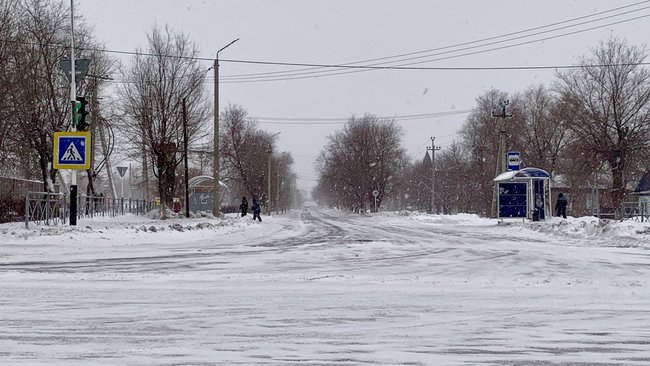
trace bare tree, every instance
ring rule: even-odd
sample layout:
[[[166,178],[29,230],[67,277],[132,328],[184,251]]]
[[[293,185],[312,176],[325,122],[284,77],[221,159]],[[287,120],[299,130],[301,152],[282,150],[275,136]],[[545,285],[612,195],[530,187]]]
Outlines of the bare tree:
[[[570,132],[567,128],[561,104],[554,97],[543,85],[529,87],[516,102],[516,107],[521,115],[521,145],[522,155],[526,165],[541,168],[553,173],[565,159],[565,152],[570,136]]]
[[[625,41],[615,38],[609,38],[594,49],[592,55],[581,60],[581,68],[558,73],[557,89],[561,93],[562,101],[566,103],[567,125],[575,134],[585,155],[606,161],[612,178],[612,200],[615,208],[619,208],[625,196],[627,176],[631,161],[647,151],[650,134],[650,71],[640,65],[645,59],[647,55],[643,48],[628,45]]]
[[[229,105],[221,114],[221,144],[222,168],[224,172],[223,179],[239,195],[249,195],[262,197],[267,190],[268,184],[268,178],[271,182],[275,187],[273,176],[267,177],[269,154],[274,151],[275,139],[271,134],[258,128],[255,121],[248,118],[246,110],[239,105]],[[272,161],[272,167],[277,166]],[[266,197],[265,202],[270,197]]]
[[[272,166],[275,174],[275,180],[272,179],[273,190],[276,194],[274,207],[276,211],[285,211],[289,209],[293,202],[293,192],[296,188],[296,176],[292,169],[294,161],[290,152],[282,152],[275,157],[274,162]]]
[[[406,208],[410,209],[426,211],[430,210],[432,166],[431,156],[426,152],[423,159],[407,165],[403,170],[403,187],[402,191],[403,203]]]
[[[70,124],[69,85],[59,68],[59,60],[70,54],[63,45],[68,44],[70,32],[69,21],[69,10],[63,3],[52,0],[18,0],[9,3],[13,13],[15,29],[12,49],[5,63],[5,71],[9,71],[10,79],[8,84],[13,90],[6,95],[6,102],[11,106],[9,122],[13,133],[8,135],[10,143],[13,142],[15,147],[29,147],[29,154],[15,154],[27,156],[28,162],[22,162],[28,166],[31,159],[36,160],[47,191],[53,191],[56,174],[51,165],[53,158],[52,150],[53,132],[67,129]],[[89,45],[92,38],[88,29],[79,17],[75,31],[75,36],[81,49]],[[80,50],[77,55],[82,58],[87,51]]]
[[[206,69],[197,62],[198,50],[190,41],[187,35],[174,31],[167,26],[160,28],[154,26],[148,36],[148,45],[144,52],[138,52],[127,69],[123,73],[128,83],[120,90],[124,111],[128,119],[120,126],[123,133],[134,147],[145,150],[146,154],[150,156],[155,175],[158,179],[158,190],[162,205],[171,208],[176,194],[176,171],[183,158],[182,152],[183,132],[182,100],[186,98],[188,131],[189,138],[191,142],[199,137],[202,123],[207,120],[210,110],[204,83]]]
[[[11,61],[14,57],[11,55],[16,52],[16,40],[19,27],[15,10],[17,3],[15,0],[0,0],[0,44],[0,95],[4,96],[10,94],[16,86],[13,80],[13,74],[17,71]],[[11,127],[11,106],[8,102],[8,98],[3,98],[0,98],[0,136],[4,137],[0,139],[0,174],[10,174],[15,173],[11,171],[16,165],[6,163],[16,158],[15,144],[12,144],[12,132],[16,130]]]
[[[467,190],[469,202],[471,203],[469,210],[485,216],[490,213],[493,190],[493,180],[495,176],[499,140],[498,121],[491,115],[493,107],[501,101],[508,99],[508,93],[493,89],[476,98],[477,106],[467,119],[460,132],[463,148],[467,153],[468,163],[465,174],[465,182],[468,186]],[[514,117],[505,123],[505,129],[507,137],[507,149],[516,149],[519,145],[513,140],[516,136],[518,118]]]
[[[106,167],[109,156],[112,152],[112,125],[108,119],[104,117],[105,111],[110,109],[110,106],[104,106],[99,99],[107,99],[108,95],[104,96],[108,85],[109,75],[116,70],[116,61],[108,56],[105,52],[96,51],[104,47],[98,45],[90,51],[89,57],[91,61],[87,76],[84,82],[85,90],[89,95],[87,99],[90,103],[90,110],[91,114],[90,129],[92,137],[92,165],[90,169],[86,170],[88,180],[87,191],[87,195],[98,196],[98,192],[95,186],[95,182],[102,171]],[[101,149],[96,148],[101,145]]]
[[[472,203],[469,198],[472,197],[471,186],[468,181],[469,163],[466,152],[460,143],[454,142],[440,153],[436,157],[437,162],[435,175],[436,181],[436,200],[442,207],[444,213],[450,213],[469,212],[472,207]]]
[[[324,190],[325,198],[330,205],[337,205],[352,209],[369,208],[374,200],[373,191],[378,190],[378,208],[389,193],[394,193],[393,185],[397,183],[396,174],[404,157],[404,152],[401,146],[401,129],[391,120],[382,120],[372,115],[367,114],[361,118],[352,117],[341,131],[329,136],[329,141],[317,162],[317,168],[319,172],[319,188]]]

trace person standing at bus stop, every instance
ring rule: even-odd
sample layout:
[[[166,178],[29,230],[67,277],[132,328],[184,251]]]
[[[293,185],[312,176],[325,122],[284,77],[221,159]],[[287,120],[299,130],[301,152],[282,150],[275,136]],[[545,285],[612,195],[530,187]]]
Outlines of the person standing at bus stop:
[[[566,219],[567,218],[566,213],[566,209],[568,204],[568,200],[567,199],[564,195],[563,193],[559,193],[556,203],[555,207],[557,216],[560,216]]]

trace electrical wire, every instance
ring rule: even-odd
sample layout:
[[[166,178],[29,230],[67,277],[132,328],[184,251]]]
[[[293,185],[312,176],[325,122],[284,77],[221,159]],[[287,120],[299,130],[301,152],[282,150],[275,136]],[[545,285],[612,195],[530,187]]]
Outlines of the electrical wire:
[[[339,118],[294,118],[272,117],[249,117],[249,119],[260,124],[299,125],[335,125],[346,124],[350,118],[341,117]],[[376,117],[380,119],[399,121],[404,121],[437,117],[443,117],[447,116],[471,113],[475,109],[465,109],[460,110],[421,114],[386,116]]]
[[[219,61],[235,63],[283,66],[295,66],[315,68],[360,69],[351,71],[320,71],[318,75],[286,77],[293,73],[301,76],[302,72],[297,73],[290,70],[280,71],[276,73],[284,73],[282,77],[275,77],[269,78],[263,77],[238,79],[237,75],[223,76],[222,83],[239,83],[292,80],[340,75],[373,70],[508,70],[559,69],[607,66],[614,65],[568,65],[534,66],[488,67],[408,67],[412,65],[443,60],[499,50],[566,36],[649,17],[649,14],[575,31],[505,46],[411,63],[391,66],[355,65],[355,64],[387,59],[396,58],[467,45],[533,31],[609,13],[650,2],[650,0],[646,0],[596,13],[519,31],[462,43],[420,51],[344,64],[324,64],[277,62],[246,60],[223,59]],[[482,47],[493,44],[501,43],[568,28],[600,21],[609,18],[628,14],[640,11],[650,7],[646,7],[572,25],[500,41],[424,56],[419,56],[411,59],[417,59]],[[170,57],[182,59],[205,61],[213,61],[212,58],[193,56],[183,56],[94,48],[78,48],[82,50],[128,55],[156,57]],[[12,43],[18,43],[36,46],[43,46],[42,44],[9,40],[3,40]],[[45,46],[69,48],[65,45],[53,43]],[[132,83],[127,80],[113,80],[112,83]],[[402,62],[410,59],[402,59],[379,64]],[[640,65],[646,65],[649,63],[641,63]]]
[[[360,61],[351,62],[336,66],[341,67],[352,66],[358,64],[416,55],[426,53],[460,47],[483,42],[489,41],[551,27],[597,16],[650,2],[649,0],[636,3],[603,11],[596,13],[536,27],[525,29],[523,30],[461,43],[419,51],[390,56],[383,57]],[[514,40],[577,26],[591,23],[633,13],[650,8],[650,7],[644,7],[642,8],[629,11],[589,21],[535,33],[524,36],[521,36],[502,41],[489,43],[482,45],[472,47],[472,48],[484,46],[492,44]],[[300,72],[331,67],[333,65],[316,65],[307,69],[299,69],[262,73],[226,75],[222,76],[224,80],[255,76],[269,76],[273,75]],[[400,62],[434,55],[427,55],[412,58],[396,60],[391,62]],[[433,54],[436,55],[461,51],[459,50],[454,50],[440,53]],[[222,60],[225,62],[236,62],[233,60]],[[282,64],[285,66],[298,66],[294,64],[290,65]],[[308,64],[304,64],[300,66],[305,66]]]
[[[219,81],[222,83],[240,83],[282,81],[316,78],[327,76],[332,76],[356,73],[375,70],[426,70],[449,71],[470,71],[493,70],[528,70],[551,69],[566,69],[596,67],[600,67],[623,66],[624,64],[611,65],[607,64],[577,65],[522,66],[500,67],[415,67],[409,66],[418,64],[451,59],[495,51],[558,38],[585,32],[614,25],[650,17],[650,13],[641,16],[584,29],[513,44],[491,48],[484,50],[470,52],[422,61],[402,64],[394,66],[356,66],[334,65],[318,65],[324,67],[346,69],[358,69],[350,71],[332,71],[328,72],[322,71],[315,75],[295,74],[305,76],[296,76],[276,78],[262,78],[240,79],[228,81]],[[314,64],[276,63],[274,64],[280,64],[296,66],[314,66]],[[249,61],[227,60],[231,62],[240,62],[253,63],[253,61]],[[650,63],[638,63],[633,65],[648,65]]]

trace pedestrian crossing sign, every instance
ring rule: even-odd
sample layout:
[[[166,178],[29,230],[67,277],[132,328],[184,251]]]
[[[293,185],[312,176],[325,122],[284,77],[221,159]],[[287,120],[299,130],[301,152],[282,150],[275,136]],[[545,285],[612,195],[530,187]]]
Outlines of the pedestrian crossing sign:
[[[54,156],[53,169],[77,169],[81,170],[90,169],[90,157],[91,137],[90,132],[54,132]]]

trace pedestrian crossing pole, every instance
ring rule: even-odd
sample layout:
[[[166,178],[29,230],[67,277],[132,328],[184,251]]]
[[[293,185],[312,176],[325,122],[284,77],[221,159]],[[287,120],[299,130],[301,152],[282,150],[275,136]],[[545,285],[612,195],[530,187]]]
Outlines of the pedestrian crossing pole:
[[[71,105],[71,131],[76,132],[76,84],[75,53],[74,30],[74,0],[70,0],[70,10],[71,32],[71,75],[70,79],[71,83],[71,91],[70,95]],[[71,226],[77,226],[77,174],[75,169],[72,169],[70,192],[70,213],[69,220]]]

